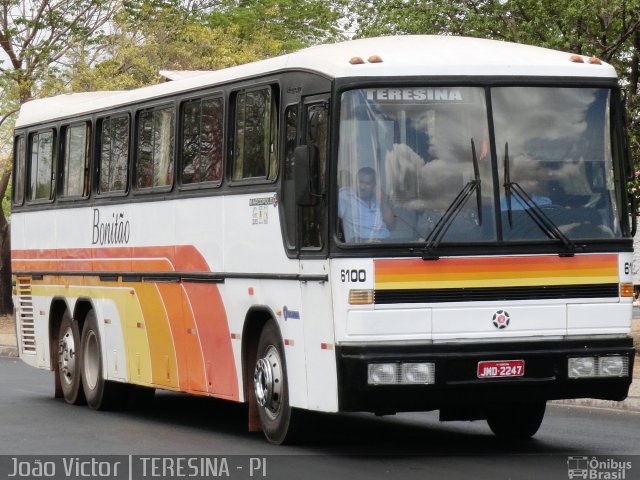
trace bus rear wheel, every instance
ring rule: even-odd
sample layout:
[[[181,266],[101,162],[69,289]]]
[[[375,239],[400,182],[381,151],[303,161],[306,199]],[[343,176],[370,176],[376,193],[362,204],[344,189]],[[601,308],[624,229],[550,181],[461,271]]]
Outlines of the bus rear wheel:
[[[95,313],[92,309],[87,315],[83,327],[81,344],[82,348],[81,363],[81,369],[82,383],[87,403],[90,408],[96,410],[108,410],[118,407],[125,397],[126,385],[104,380],[103,367],[102,342]]]
[[[487,409],[486,416],[487,422],[492,431],[497,437],[507,439],[527,439],[536,434],[542,422],[545,413],[546,405],[546,401],[539,401],[537,402],[517,402],[500,404],[499,406],[493,406]]]
[[[291,443],[294,439],[294,428],[295,424],[294,417],[298,416],[289,403],[289,398],[287,372],[283,346],[277,327],[273,321],[269,321],[264,327],[259,338],[253,381],[254,392],[262,429],[268,441],[273,444]]]
[[[68,309],[63,314],[59,328],[58,339],[58,355],[56,369],[57,380],[56,385],[59,384],[64,400],[69,404],[84,404],[84,396],[81,384],[80,362],[80,350],[81,340],[77,322],[73,321]]]

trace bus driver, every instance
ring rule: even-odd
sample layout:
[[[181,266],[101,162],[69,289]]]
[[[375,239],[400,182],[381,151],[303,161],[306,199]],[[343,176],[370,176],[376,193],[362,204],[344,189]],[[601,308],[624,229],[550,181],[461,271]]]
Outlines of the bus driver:
[[[374,241],[388,238],[395,225],[395,217],[390,206],[388,198],[376,184],[376,172],[370,167],[364,167],[359,170],[357,178],[357,188],[355,192],[353,188],[349,186],[341,188],[339,192],[339,217],[341,218],[346,242],[361,241]]]

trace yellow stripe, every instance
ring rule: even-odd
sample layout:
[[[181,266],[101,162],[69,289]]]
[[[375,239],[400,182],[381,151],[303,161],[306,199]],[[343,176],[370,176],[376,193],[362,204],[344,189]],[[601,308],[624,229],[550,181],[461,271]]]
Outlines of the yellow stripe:
[[[540,286],[563,285],[586,284],[613,283],[617,283],[617,278],[613,278],[609,276],[602,277],[565,277],[561,279],[545,278],[537,279],[533,282],[528,278],[517,279],[465,280],[445,280],[426,282],[392,282],[376,283],[376,290],[416,289],[458,288],[481,287],[498,287],[521,286]]]
[[[139,325],[144,325],[145,321],[137,293],[132,294],[141,284],[127,284],[112,282],[100,282],[84,276],[76,281],[84,286],[64,286],[62,281],[59,277],[45,280],[58,282],[62,285],[32,285],[32,291],[34,296],[52,297],[56,296],[67,297],[83,297],[113,301],[117,308],[120,319],[124,341],[126,362],[129,382],[145,386],[153,386],[153,373],[149,340],[147,336],[147,328],[139,328]]]
[[[531,279],[532,284],[538,284],[540,279],[549,279],[563,285],[566,278],[577,279],[596,277],[603,278],[609,278],[609,282],[617,283],[617,271],[612,272],[611,269],[596,269],[584,272],[567,270],[550,274],[547,272],[533,272],[523,271],[499,272],[492,276],[479,272],[474,272],[450,274],[422,274],[400,275],[387,275],[381,274],[376,276],[377,283],[381,284],[403,282],[420,282],[424,283],[444,281],[455,281],[478,280],[489,282],[502,279]]]
[[[145,321],[144,329],[150,346],[151,363],[153,372],[152,383],[158,385],[179,389],[177,373],[177,365],[175,349],[169,323],[162,299],[155,284],[149,283],[142,283],[134,288],[139,299]]]

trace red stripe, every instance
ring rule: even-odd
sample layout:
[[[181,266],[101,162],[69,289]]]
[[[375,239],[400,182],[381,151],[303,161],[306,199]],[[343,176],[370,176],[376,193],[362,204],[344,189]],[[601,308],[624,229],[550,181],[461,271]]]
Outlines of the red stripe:
[[[205,259],[193,245],[180,245],[176,246],[122,247],[83,249],[12,250],[12,269],[17,272],[22,271],[53,271],[57,272],[76,271],[121,271],[128,272],[151,271],[176,271],[209,272],[210,268]]]
[[[187,284],[182,285],[184,289],[183,305],[174,305],[181,295],[171,286],[160,285],[160,293],[170,318],[170,324],[176,348],[181,389],[192,391],[207,391],[216,396],[239,400],[237,376],[226,312],[217,286],[206,284]],[[117,271],[121,272],[164,271],[211,272],[210,267],[199,251],[192,245],[176,246],[124,247],[81,249],[12,250],[12,267],[15,272],[40,270],[64,273],[66,271]],[[195,335],[176,335],[181,332],[180,323],[189,329],[193,325],[200,339]],[[206,385],[202,384],[206,373]],[[202,366],[202,356],[206,364]],[[185,371],[185,359],[188,366]],[[202,355],[199,349],[202,344]]]

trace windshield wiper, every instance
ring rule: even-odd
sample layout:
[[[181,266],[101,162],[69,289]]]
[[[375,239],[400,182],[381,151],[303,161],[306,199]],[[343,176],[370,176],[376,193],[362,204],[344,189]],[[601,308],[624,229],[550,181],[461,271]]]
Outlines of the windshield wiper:
[[[472,137],[471,142],[472,158],[474,173],[474,179],[469,181],[462,189],[439,219],[434,228],[426,238],[425,243],[423,260],[436,260],[440,258],[434,252],[437,248],[455,219],[475,190],[476,194],[478,217],[478,225],[482,225],[481,198],[481,182],[479,172],[479,168],[474,141]]]
[[[508,141],[505,144],[504,169],[504,176],[505,180],[504,185],[509,226],[513,228],[512,207],[512,195],[516,194],[516,200],[520,203],[524,210],[545,235],[552,239],[556,239],[561,241],[565,249],[565,253],[559,255],[562,256],[573,256],[576,248],[575,243],[564,234],[558,227],[533,200],[527,192],[516,182],[512,182],[510,178],[510,162],[508,152]]]

